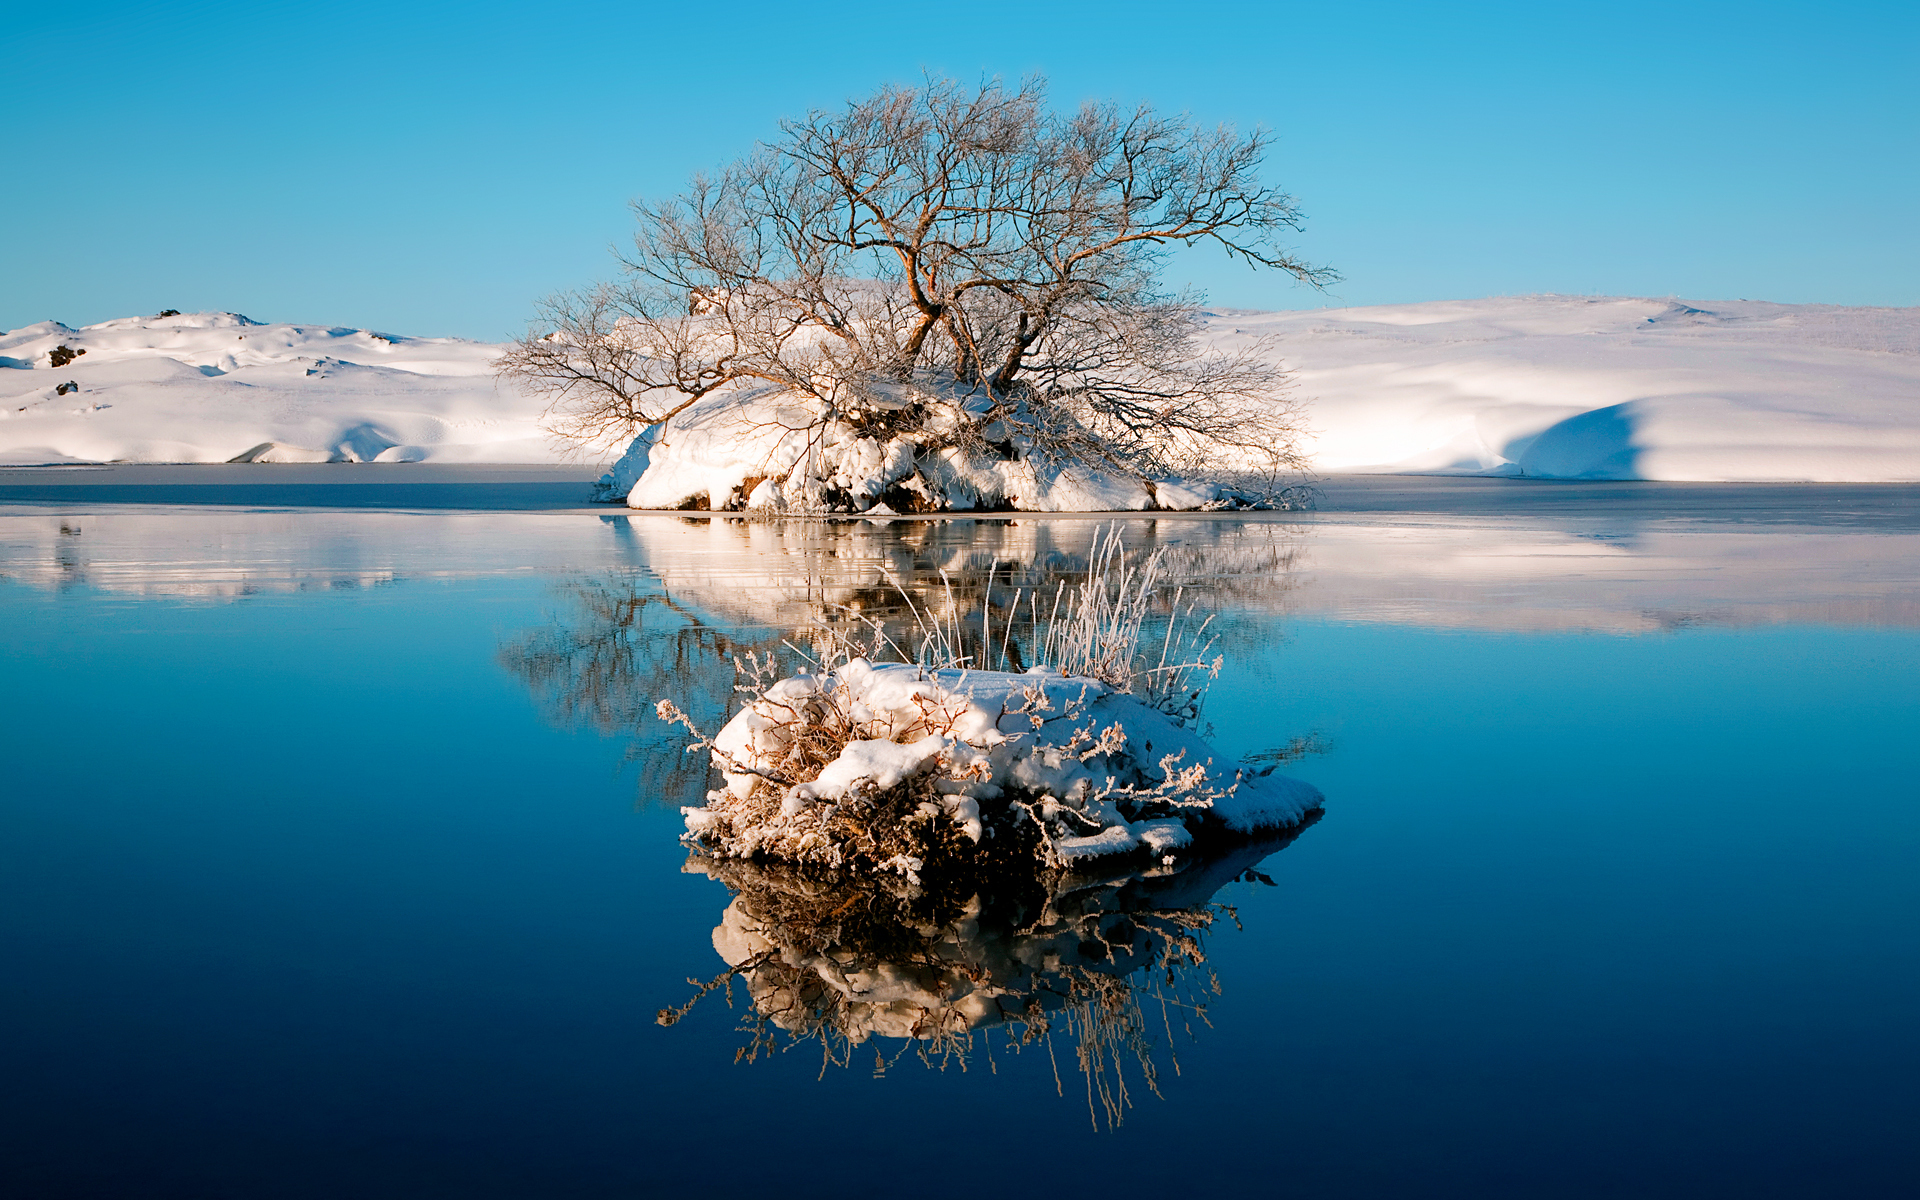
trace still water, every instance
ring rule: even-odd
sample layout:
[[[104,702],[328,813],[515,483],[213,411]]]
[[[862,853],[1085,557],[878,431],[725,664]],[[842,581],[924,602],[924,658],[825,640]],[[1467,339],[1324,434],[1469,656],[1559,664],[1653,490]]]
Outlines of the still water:
[[[125,511],[0,516],[0,1188],[18,1196],[623,1196],[706,1190],[812,1196],[1226,1192],[1286,1196],[1910,1196],[1920,1154],[1920,536],[1898,530],[1486,518],[1132,522],[1130,545],[1169,544],[1193,598],[1214,611],[1228,663],[1205,712],[1216,746],[1233,757],[1275,750],[1328,797],[1324,818],[1294,838],[1158,880],[1094,879],[1065,895],[826,897],[778,874],[689,869],[676,813],[705,786],[648,710],[664,694],[711,718],[730,700],[731,658],[854,605],[885,615],[891,577],[925,596],[944,570],[964,597],[1072,576],[1097,528],[1080,520],[749,525],[635,516]],[[988,1021],[903,1040],[899,1004],[793,1012],[807,981],[852,973],[908,996],[962,984],[1034,1004],[1040,1022]],[[783,955],[701,996],[750,933]]]

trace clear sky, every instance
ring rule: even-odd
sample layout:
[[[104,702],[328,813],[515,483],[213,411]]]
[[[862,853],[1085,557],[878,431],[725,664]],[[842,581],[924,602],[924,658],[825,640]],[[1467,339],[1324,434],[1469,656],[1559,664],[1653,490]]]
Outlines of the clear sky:
[[[1329,296],[1200,255],[1176,260],[1174,274],[1224,305],[1286,309],[1549,291],[1888,305],[1920,303],[1920,3],[1547,4],[1335,3],[613,4],[173,3],[21,6],[0,23],[0,117],[9,143],[0,179],[0,329],[49,318],[77,325],[169,307],[494,340],[521,330],[536,296],[610,273],[609,246],[626,236],[630,197],[667,192],[773,133],[778,119],[932,71],[964,78],[1046,72],[1056,102],[1137,101],[1278,133],[1268,176],[1299,196],[1310,220],[1296,247],[1346,274]]]

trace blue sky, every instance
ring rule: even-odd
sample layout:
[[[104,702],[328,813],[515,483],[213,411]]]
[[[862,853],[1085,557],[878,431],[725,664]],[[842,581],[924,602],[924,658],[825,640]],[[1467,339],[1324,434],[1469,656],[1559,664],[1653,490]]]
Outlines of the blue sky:
[[[168,307],[491,339],[518,332],[539,295],[606,275],[633,195],[665,193],[772,133],[778,118],[921,75],[1048,74],[1056,102],[1134,101],[1277,132],[1269,176],[1299,196],[1310,219],[1297,248],[1347,276],[1328,296],[1201,255],[1175,260],[1173,281],[1201,285],[1218,304],[1268,308],[1384,303],[1545,291],[1892,305],[1920,302],[1920,4],[999,4],[414,4],[244,5],[180,2],[36,7],[8,16],[0,108],[11,146],[0,182],[0,329],[49,318],[81,324]]]

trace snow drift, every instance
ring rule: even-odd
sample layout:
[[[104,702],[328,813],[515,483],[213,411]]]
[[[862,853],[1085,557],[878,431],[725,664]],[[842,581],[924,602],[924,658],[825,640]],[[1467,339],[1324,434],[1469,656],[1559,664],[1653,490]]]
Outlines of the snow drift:
[[[1920,481],[1920,310],[1760,303],[1538,296],[1287,313],[1216,312],[1210,319],[1213,341],[1222,345],[1273,334],[1311,403],[1312,461],[1319,472],[1522,474],[1540,478],[1699,481]]]

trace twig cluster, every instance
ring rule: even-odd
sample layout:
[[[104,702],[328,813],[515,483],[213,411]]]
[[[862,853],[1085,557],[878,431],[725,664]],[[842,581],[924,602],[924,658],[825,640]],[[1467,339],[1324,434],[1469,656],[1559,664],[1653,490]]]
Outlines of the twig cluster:
[[[723,388],[768,385],[808,400],[821,426],[841,421],[882,439],[908,429],[926,454],[951,445],[976,453],[1082,463],[1143,477],[1299,470],[1304,420],[1272,343],[1209,350],[1199,342],[1200,297],[1166,294],[1158,280],[1168,253],[1201,244],[1319,289],[1338,277],[1286,248],[1304,220],[1295,198],[1259,178],[1273,138],[1102,103],[1063,113],[1049,107],[1040,77],[1009,86],[996,79],[971,88],[936,77],[782,123],[780,136],[663,202],[636,202],[637,233],[620,281],[546,300],[535,325],[500,361],[501,373],[547,396],[549,429],[576,444],[610,447]],[[934,412],[958,393],[969,419],[954,423]]]

